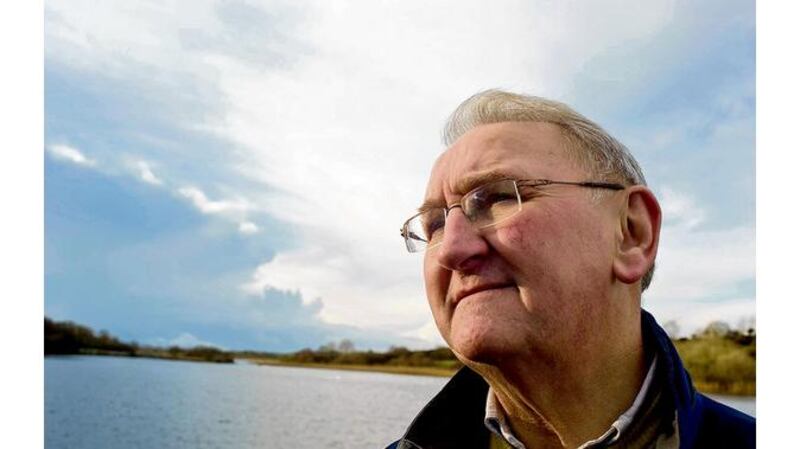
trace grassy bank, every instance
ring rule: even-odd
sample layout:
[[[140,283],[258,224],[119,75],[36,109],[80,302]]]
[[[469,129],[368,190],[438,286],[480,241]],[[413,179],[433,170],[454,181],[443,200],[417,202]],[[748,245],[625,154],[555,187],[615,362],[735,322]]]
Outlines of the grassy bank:
[[[428,366],[415,366],[382,365],[348,364],[326,363],[300,362],[295,362],[272,358],[244,358],[244,360],[260,365],[292,367],[359,371],[388,373],[393,374],[422,375],[429,376],[450,377],[457,371],[452,369]]]
[[[384,365],[361,365],[328,363],[292,362],[271,358],[241,358],[251,363],[262,365],[286,367],[296,367],[316,369],[343,370],[387,373],[394,374],[450,377],[458,370],[454,369],[431,367]],[[755,396],[756,388],[755,381],[717,382],[711,382],[700,380],[692,380],[695,386],[701,393],[740,396]]]

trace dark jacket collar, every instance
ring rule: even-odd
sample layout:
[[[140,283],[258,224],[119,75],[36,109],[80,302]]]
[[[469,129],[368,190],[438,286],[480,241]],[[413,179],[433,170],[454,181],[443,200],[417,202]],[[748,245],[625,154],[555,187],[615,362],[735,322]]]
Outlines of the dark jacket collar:
[[[485,404],[488,392],[488,384],[478,374],[465,367],[458,371],[439,393],[424,407],[411,424],[397,447],[399,449],[414,448],[459,449],[488,447],[489,434],[484,425]]]
[[[662,373],[667,383],[666,387],[677,411],[678,420],[679,436],[681,443],[681,447],[691,447],[696,437],[700,420],[700,412],[697,399],[698,395],[687,372],[684,368],[679,355],[666,332],[659,326],[655,319],[649,312],[642,310],[641,315],[643,337],[646,345],[650,345],[656,353]]]

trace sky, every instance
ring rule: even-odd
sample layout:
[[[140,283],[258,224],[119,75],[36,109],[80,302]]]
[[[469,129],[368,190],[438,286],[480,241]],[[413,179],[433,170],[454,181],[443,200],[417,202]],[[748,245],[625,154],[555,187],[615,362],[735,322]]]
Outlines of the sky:
[[[213,345],[230,349],[290,351],[348,338],[362,349],[400,345],[422,349],[442,344],[425,299],[419,254],[407,254],[397,229],[420,203],[433,161],[444,150],[440,136],[444,120],[461,101],[480,90],[497,87],[567,102],[627,145],[640,163],[665,213],[656,272],[642,305],[662,322],[675,321],[682,334],[690,334],[714,320],[751,325],[755,312],[755,8],[752,1],[552,2],[370,2],[176,1],[103,2],[47,0],[44,4],[44,98],[45,314],[53,319],[74,321],[144,344]]]

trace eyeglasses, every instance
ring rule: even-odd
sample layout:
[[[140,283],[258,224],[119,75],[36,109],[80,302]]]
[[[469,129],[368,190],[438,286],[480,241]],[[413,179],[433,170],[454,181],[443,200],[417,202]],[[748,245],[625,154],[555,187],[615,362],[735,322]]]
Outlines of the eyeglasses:
[[[525,187],[537,188],[549,185],[565,185],[616,190],[626,189],[624,185],[612,183],[588,181],[584,182],[556,181],[540,179],[536,180],[522,180],[504,179],[482,185],[465,194],[458,203],[450,206],[425,210],[413,216],[404,223],[400,232],[405,241],[407,250],[412,253],[421,252],[439,245],[443,240],[445,222],[451,210],[458,207],[473,226],[477,229],[483,229],[497,224],[512,217],[522,210],[522,202],[532,199],[532,196],[520,193],[520,188]]]

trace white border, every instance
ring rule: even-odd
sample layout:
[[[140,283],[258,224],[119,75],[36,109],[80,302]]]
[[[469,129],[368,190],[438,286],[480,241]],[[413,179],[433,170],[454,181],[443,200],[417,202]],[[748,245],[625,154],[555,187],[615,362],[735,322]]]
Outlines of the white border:
[[[3,342],[3,373],[0,390],[2,400],[3,446],[34,448],[44,446],[43,417],[43,120],[43,3],[37,0],[5,3],[0,9],[0,53],[3,57],[3,67],[0,73],[0,141],[2,146],[0,204],[2,227],[0,249],[0,270],[3,290],[0,338]]]
[[[757,186],[757,306],[758,335],[757,382],[758,447],[786,447],[788,442],[796,440],[795,434],[796,426],[794,410],[797,406],[798,338],[798,303],[800,296],[793,282],[798,279],[798,235],[800,228],[798,217],[798,153],[800,149],[797,137],[800,121],[796,110],[800,77],[797,60],[798,24],[796,3],[758,1],[757,6],[757,116],[756,123],[757,143],[756,164]]]

